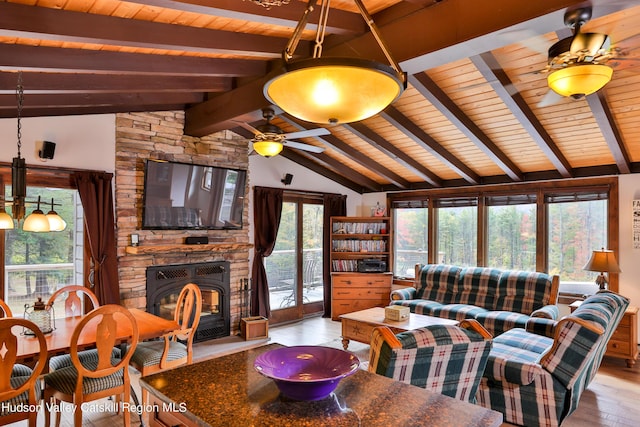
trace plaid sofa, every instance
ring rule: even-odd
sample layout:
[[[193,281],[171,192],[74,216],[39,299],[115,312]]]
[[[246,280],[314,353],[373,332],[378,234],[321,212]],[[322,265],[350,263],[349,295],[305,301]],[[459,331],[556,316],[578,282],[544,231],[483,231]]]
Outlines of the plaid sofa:
[[[552,337],[547,337],[517,328],[508,331],[494,339],[485,371],[476,396],[478,404],[503,413],[505,422],[529,427],[540,426],[557,426],[576,409],[582,392],[590,383],[598,370],[610,338],[620,322],[629,303],[628,299],[610,291],[601,291],[585,300],[575,312],[554,323]]]
[[[386,326],[373,329],[370,351],[369,371],[381,375],[465,401],[475,403],[477,390],[488,359],[491,343],[490,334],[474,320],[461,322],[461,327],[449,325],[435,325],[400,333],[396,335]]]
[[[550,326],[547,322],[537,323],[541,319],[556,320],[559,314],[556,304],[560,278],[543,273],[478,267],[463,267],[441,264],[417,264],[414,287],[395,290],[391,293],[391,304],[407,306],[414,313],[429,315],[457,320],[474,319],[479,321],[494,337],[513,328],[523,328],[546,331]]]

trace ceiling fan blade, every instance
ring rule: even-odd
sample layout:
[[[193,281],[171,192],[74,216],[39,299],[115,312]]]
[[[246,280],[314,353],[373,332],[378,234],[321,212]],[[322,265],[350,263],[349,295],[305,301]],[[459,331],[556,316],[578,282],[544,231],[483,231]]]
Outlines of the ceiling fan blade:
[[[539,107],[545,107],[553,105],[557,103],[564,98],[563,96],[550,89],[549,89],[547,93],[545,95],[537,105]]]
[[[290,141],[286,140],[284,144],[285,147],[294,148],[309,152],[317,153],[321,153],[325,151],[325,148],[297,142]]]
[[[284,136],[287,139],[296,139],[315,136],[327,135],[331,133],[328,129],[324,128],[317,128],[315,129],[307,130],[296,132],[289,133],[285,133]]]
[[[235,123],[248,130],[254,134],[254,135],[258,135],[262,133],[261,132],[249,124],[245,122],[239,121],[232,121]]]

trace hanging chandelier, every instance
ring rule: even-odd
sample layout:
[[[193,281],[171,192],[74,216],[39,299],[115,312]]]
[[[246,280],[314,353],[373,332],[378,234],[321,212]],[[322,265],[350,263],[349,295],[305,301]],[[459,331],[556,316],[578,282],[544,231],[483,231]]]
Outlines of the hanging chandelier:
[[[381,111],[398,98],[406,87],[406,76],[391,55],[376,26],[361,0],[354,0],[362,16],[391,66],[368,60],[356,58],[321,57],[330,4],[330,0],[320,0],[321,6],[319,22],[316,35],[313,57],[299,60],[292,60],[295,51],[310,15],[319,0],[309,0],[307,7],[296,27],[283,53],[284,72],[266,83],[263,90],[265,97],[290,115],[309,122],[333,125],[358,121],[368,118]]]
[[[18,71],[18,82],[16,90],[17,104],[17,157],[14,157],[12,163],[12,215],[8,214],[5,209],[6,199],[0,203],[0,229],[14,229],[14,222],[18,222],[25,218],[22,228],[25,231],[39,232],[60,231],[66,229],[66,223],[54,210],[55,201],[51,199],[51,211],[45,215],[40,208],[41,200],[39,196],[37,202],[26,200],[26,175],[27,171],[25,159],[21,157],[21,120],[24,97],[24,91],[22,83],[22,72]],[[25,219],[26,207],[27,203],[37,205],[36,209],[29,215]]]

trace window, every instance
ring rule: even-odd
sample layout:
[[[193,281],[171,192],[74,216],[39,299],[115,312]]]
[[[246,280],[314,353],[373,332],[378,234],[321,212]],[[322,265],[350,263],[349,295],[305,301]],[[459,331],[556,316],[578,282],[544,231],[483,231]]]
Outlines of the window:
[[[618,252],[618,186],[616,177],[550,181],[531,183],[426,190],[407,193],[391,193],[388,197],[388,204],[392,209],[394,241],[394,276],[399,279],[413,277],[413,272],[407,266],[415,262],[444,263],[465,266],[484,266],[532,271],[543,271],[559,275],[561,283],[594,282],[596,273],[581,270],[593,250],[603,248]],[[617,275],[613,274],[609,284],[612,290],[617,291]]]
[[[417,201],[413,203],[396,203],[393,210],[393,218],[395,226],[394,241],[393,247],[394,253],[393,257],[394,261],[393,271],[395,276],[402,278],[412,278],[415,274],[415,263],[428,263],[428,210],[426,202]]]
[[[459,199],[440,199],[436,200],[437,212],[437,236],[438,260],[443,263],[464,266],[473,266],[477,264],[477,200],[473,198],[463,198]]]
[[[487,232],[487,265],[498,268],[535,271],[536,267],[536,196],[528,194],[520,195],[492,196],[487,198],[488,227]]]
[[[594,282],[597,273],[581,270],[595,249],[608,248],[607,239],[607,217],[608,205],[606,193],[587,193],[579,195],[570,194],[564,195],[551,195],[546,198],[549,204],[548,215],[549,234],[548,239],[548,268],[550,273],[560,275],[563,281],[582,282]]]
[[[41,209],[46,213],[50,208],[50,202],[53,197],[56,204],[55,209],[68,225],[64,231],[40,233],[22,231],[19,227],[4,231],[4,281],[3,296],[15,315],[20,315],[24,310],[25,304],[32,305],[40,297],[45,303],[54,291],[66,285],[83,283],[83,251],[82,247],[83,237],[82,209],[77,191],[72,189],[60,189],[28,186],[27,191],[27,200],[36,200],[40,196],[43,201],[49,201],[49,206],[42,202]],[[28,202],[26,209],[27,216],[36,207]],[[10,196],[11,186],[5,186],[5,194]],[[11,213],[10,204],[6,210]],[[61,313],[56,313],[57,318]]]

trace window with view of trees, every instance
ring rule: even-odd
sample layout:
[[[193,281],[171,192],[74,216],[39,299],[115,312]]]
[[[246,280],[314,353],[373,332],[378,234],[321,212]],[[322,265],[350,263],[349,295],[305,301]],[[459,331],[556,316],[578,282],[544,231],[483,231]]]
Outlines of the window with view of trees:
[[[470,188],[427,190],[410,194],[394,193],[389,195],[394,230],[393,265],[395,278],[413,278],[415,263],[444,263],[465,266],[484,266],[532,271],[543,271],[559,275],[561,282],[594,282],[597,273],[582,270],[593,250],[605,248],[617,251],[618,237],[617,198],[617,180],[612,177],[576,181],[568,180],[504,186],[503,193],[500,185]]]
[[[503,197],[487,197],[488,228],[487,233],[487,247],[488,251],[487,264],[498,268],[535,271],[536,267],[536,210],[535,195],[524,195],[520,197],[507,196]]]
[[[23,313],[25,304],[32,305],[40,296],[45,302],[55,290],[66,285],[83,283],[82,218],[82,210],[77,191],[72,189],[59,189],[28,186],[27,191],[27,200],[37,200],[39,196],[42,202],[40,208],[46,214],[51,208],[51,199],[55,201],[55,211],[68,223],[64,231],[40,233],[21,231],[22,222],[13,229],[4,231],[4,300],[8,303],[14,314]],[[37,208],[35,204],[28,203],[26,207],[27,215]],[[11,198],[11,186],[5,186],[5,193]],[[7,208],[7,212],[11,215],[11,204]]]

